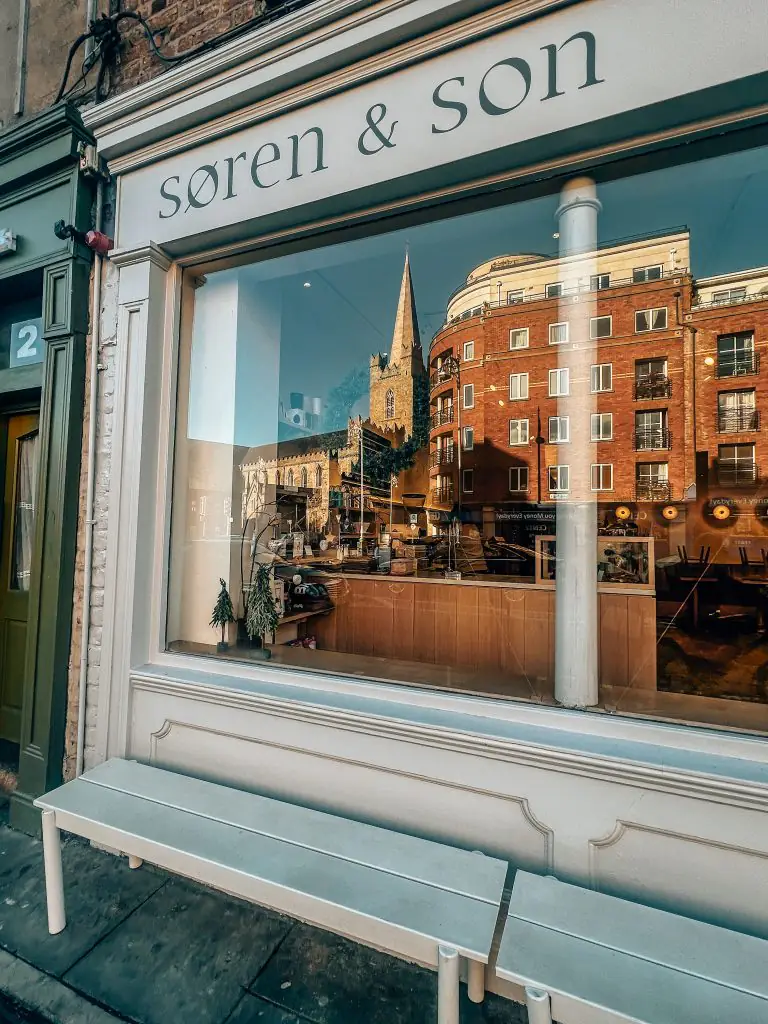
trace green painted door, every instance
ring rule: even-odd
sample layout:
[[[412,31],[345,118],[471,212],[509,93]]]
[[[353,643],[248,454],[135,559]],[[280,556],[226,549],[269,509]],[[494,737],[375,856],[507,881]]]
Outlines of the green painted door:
[[[2,545],[0,551],[0,738],[14,742],[19,742],[24,679],[24,670],[30,578],[36,511],[36,492],[38,461],[38,417],[35,413],[8,417],[2,525]]]

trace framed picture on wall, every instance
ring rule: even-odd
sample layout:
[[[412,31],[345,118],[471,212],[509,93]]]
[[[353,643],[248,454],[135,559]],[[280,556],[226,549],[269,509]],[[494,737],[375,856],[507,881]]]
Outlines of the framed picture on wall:
[[[596,565],[596,578],[600,588],[629,588],[646,591],[655,590],[654,551],[654,538],[605,537],[601,536],[597,538]],[[535,582],[543,586],[555,586],[557,577],[556,537],[552,536],[536,536],[536,565]]]

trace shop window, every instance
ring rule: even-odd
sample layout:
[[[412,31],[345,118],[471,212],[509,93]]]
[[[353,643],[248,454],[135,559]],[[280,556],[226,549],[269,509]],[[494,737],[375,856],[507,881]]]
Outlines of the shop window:
[[[529,419],[515,419],[509,421],[509,442],[510,446],[525,445],[529,442]]]
[[[662,174],[598,176],[593,250],[531,257],[551,239],[559,195],[518,200],[519,190],[495,193],[492,207],[436,206],[422,223],[382,220],[368,236],[339,224],[331,245],[308,239],[247,260],[240,242],[236,259],[201,263],[183,272],[177,392],[167,602],[167,655],[233,659],[215,677],[313,673],[313,685],[331,675],[477,692],[513,699],[553,700],[556,657],[578,657],[580,628],[599,636],[600,652],[616,649],[609,680],[601,653],[594,692],[618,711],[700,721],[703,714],[735,729],[759,730],[765,713],[768,648],[762,643],[766,493],[758,361],[768,301],[756,288],[768,256],[760,197],[768,192],[768,150],[751,149],[718,160],[668,167]],[[567,580],[591,578],[581,542],[565,527],[583,512],[585,529],[595,530],[594,584],[601,599],[579,609],[566,650],[555,650],[554,598],[527,597]],[[493,317],[486,322],[491,354],[468,322],[445,323],[447,298],[465,316],[475,316],[481,293],[494,299]],[[628,310],[636,329],[600,364],[616,317],[627,316],[618,286],[634,295]],[[463,629],[441,644],[439,609],[448,587]],[[237,620],[216,631],[208,624],[224,578]],[[9,525],[7,569],[22,581],[28,552]],[[11,327],[35,311],[6,314],[0,302],[0,368],[12,342]],[[554,323],[561,279],[575,292],[565,322]],[[664,285],[662,263],[675,248],[675,266],[695,268]],[[516,670],[538,639],[530,687]],[[681,290],[685,329],[678,328],[672,291]],[[536,628],[508,616],[537,608]],[[694,402],[698,417],[695,450],[688,451]],[[303,287],[321,269],[329,287]],[[711,562],[684,569],[711,545]],[[493,261],[506,258],[502,288]],[[689,223],[663,236],[656,225]],[[690,591],[701,577],[697,611]]]
[[[529,487],[529,470],[527,466],[516,466],[509,469],[509,491],[515,493],[524,493],[528,491]]]
[[[517,373],[510,375],[509,382],[509,397],[511,401],[522,400],[529,398],[529,373]]]
[[[591,441],[607,441],[613,439],[613,413],[597,413],[591,415]]]
[[[549,345],[561,344],[567,342],[569,337],[569,324],[566,322],[549,324]]]
[[[590,321],[590,336],[592,340],[607,338],[611,337],[612,333],[612,316],[606,315],[593,318]]]
[[[651,266],[635,268],[633,271],[633,283],[642,283],[659,280],[663,277],[663,265],[653,265]]]
[[[569,491],[570,485],[570,473],[569,466],[565,465],[557,465],[548,467],[548,480],[550,493],[564,493]]]
[[[570,373],[568,367],[549,370],[549,397],[559,397],[568,396],[570,385]]]
[[[641,333],[660,330],[666,330],[668,325],[667,309],[663,307],[636,311],[635,314],[635,333]]]
[[[613,466],[610,464],[593,464],[591,468],[591,487],[592,491],[609,491],[613,489]]]
[[[570,441],[570,421],[568,416],[555,416],[549,418],[549,443],[554,444],[564,443]]]
[[[591,393],[610,392],[613,387],[612,370],[613,368],[611,363],[593,365],[591,368]]]

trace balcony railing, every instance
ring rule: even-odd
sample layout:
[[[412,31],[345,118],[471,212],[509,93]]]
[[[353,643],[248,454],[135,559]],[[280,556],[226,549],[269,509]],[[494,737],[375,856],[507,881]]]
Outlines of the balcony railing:
[[[740,432],[755,431],[759,429],[759,411],[748,409],[731,410],[718,413],[718,431],[721,433],[735,433]]]
[[[641,400],[667,398],[671,396],[672,388],[670,379],[664,374],[652,374],[636,378],[635,386],[635,400]]]
[[[761,301],[765,301],[767,297],[765,293],[758,292],[744,295],[730,296],[726,299],[711,300],[707,302],[694,301],[691,308],[696,311],[700,310],[732,305],[739,305]]]
[[[717,482],[723,486],[743,486],[753,484],[758,481],[758,469],[756,463],[739,460],[721,460],[717,464]]]
[[[439,410],[432,415],[430,421],[430,425],[432,429],[438,428],[445,425],[452,424],[454,421],[454,411],[452,406],[445,409]]]
[[[430,375],[430,388],[435,390],[435,388],[453,381],[453,375],[446,370],[440,369]]]
[[[430,456],[430,468],[434,468],[440,466],[453,464],[455,457],[455,446],[451,445],[450,446],[438,449],[432,452]]]
[[[756,352],[746,353],[719,357],[716,373],[717,378],[730,378],[756,374],[759,369],[759,357]]]
[[[453,502],[453,490],[452,486],[443,486],[445,487],[435,488],[430,492],[431,501],[434,503],[439,503],[444,504]]]
[[[671,498],[671,488],[668,481],[651,479],[653,480],[638,480],[636,484],[636,499],[642,501],[669,501]]]
[[[635,451],[662,450],[671,448],[671,432],[666,428],[649,428],[635,430]]]

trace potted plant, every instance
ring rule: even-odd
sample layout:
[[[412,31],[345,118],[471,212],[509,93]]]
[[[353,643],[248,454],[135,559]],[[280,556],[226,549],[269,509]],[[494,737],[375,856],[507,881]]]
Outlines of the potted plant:
[[[245,621],[246,630],[252,644],[256,646],[263,646],[264,638],[269,635],[274,635],[279,622],[279,616],[271,584],[271,565],[267,563],[257,563],[254,567],[252,582],[247,594]]]
[[[228,650],[229,645],[225,638],[227,626],[235,621],[234,610],[225,580],[220,577],[220,590],[213,610],[210,627],[221,630],[221,639],[217,644],[217,654]]]

